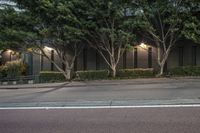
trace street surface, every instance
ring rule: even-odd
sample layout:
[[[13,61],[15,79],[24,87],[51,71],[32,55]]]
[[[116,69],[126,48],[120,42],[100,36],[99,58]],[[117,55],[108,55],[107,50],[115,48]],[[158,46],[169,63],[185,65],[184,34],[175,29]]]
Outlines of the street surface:
[[[51,84],[31,85],[0,86],[0,133],[200,133],[200,79],[138,79],[134,80],[95,81]]]
[[[0,110],[0,132],[3,133],[200,133],[200,108],[195,108],[147,108],[113,109],[63,109],[55,110],[57,109],[49,110]]]
[[[128,105],[129,104],[137,103],[137,105],[144,103],[152,104],[156,102],[155,104],[163,104],[162,100],[163,101],[167,101],[166,104],[170,104],[170,102],[174,102],[171,104],[184,103],[200,103],[200,79],[140,79],[136,80],[131,80],[101,81],[79,82],[73,82],[65,86],[61,86],[45,88],[36,88],[0,89],[0,107],[5,106],[18,106],[25,105],[30,106],[34,105],[35,106],[41,104],[40,106],[43,106],[43,104],[49,104],[45,106],[56,106],[56,104],[64,106],[67,104],[73,105],[74,104],[78,106],[81,104],[92,105],[106,105],[115,104],[117,105],[124,104]]]

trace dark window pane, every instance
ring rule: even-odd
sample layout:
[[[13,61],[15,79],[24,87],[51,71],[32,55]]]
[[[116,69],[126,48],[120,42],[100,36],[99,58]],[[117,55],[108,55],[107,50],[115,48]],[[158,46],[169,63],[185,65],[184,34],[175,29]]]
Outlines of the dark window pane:
[[[179,47],[179,66],[183,66],[183,47]]]
[[[196,58],[197,60],[197,46],[193,46],[192,49],[192,65],[195,66],[197,65]]]
[[[52,50],[51,53],[51,60],[54,61],[54,50]],[[54,71],[54,65],[55,64],[51,63],[51,71]]]
[[[100,68],[100,57],[98,53],[98,51],[96,51],[96,70],[99,70]]]
[[[123,58],[123,68],[126,69],[126,68],[127,60],[126,62],[127,53],[128,52],[124,51]]]
[[[86,70],[87,70],[87,49],[84,49],[83,52],[83,69]]]
[[[152,48],[150,48],[152,47],[148,48],[148,67],[151,68],[152,68]]]
[[[76,73],[77,69],[77,58],[76,56],[74,63],[74,70]]]
[[[28,59],[29,71],[29,75],[32,75],[33,73],[33,54],[32,53],[28,53]]]
[[[137,68],[138,66],[138,52],[137,48],[134,48],[134,68]]]
[[[41,61],[40,68],[41,66],[41,71],[43,71],[44,65],[44,56],[42,54],[41,56],[40,59],[41,57]]]

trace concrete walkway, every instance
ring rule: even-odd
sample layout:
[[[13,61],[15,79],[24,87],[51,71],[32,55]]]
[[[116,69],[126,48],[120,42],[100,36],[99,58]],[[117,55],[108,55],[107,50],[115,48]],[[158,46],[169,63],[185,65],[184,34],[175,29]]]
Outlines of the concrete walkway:
[[[151,84],[156,84],[169,83],[173,83],[190,82],[199,82],[200,78],[200,77],[176,77],[174,78],[147,78],[135,79],[117,80],[99,80],[83,81],[61,82],[63,83],[50,83],[32,84],[12,85],[2,85],[1,84],[0,89],[27,89],[42,88],[46,88],[63,87],[76,87],[93,86],[99,86],[116,85],[128,85]]]

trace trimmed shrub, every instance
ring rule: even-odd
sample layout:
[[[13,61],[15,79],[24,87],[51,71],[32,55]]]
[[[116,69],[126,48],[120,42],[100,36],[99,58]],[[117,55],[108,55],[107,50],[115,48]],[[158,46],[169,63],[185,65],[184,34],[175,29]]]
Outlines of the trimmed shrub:
[[[154,73],[153,69],[120,69],[122,70],[118,70],[117,73],[117,77],[124,78],[142,78],[153,77],[155,76]]]
[[[3,77],[10,78],[15,78],[17,77],[26,75],[28,67],[27,64],[26,64],[21,60],[17,60],[8,62],[3,66],[1,66],[1,70],[0,70],[3,76]]]
[[[107,79],[109,75],[109,71],[107,70],[91,70],[89,71],[77,71],[76,74],[76,78],[80,80],[90,80],[103,79]]]
[[[6,67],[4,66],[0,66],[0,78],[2,78],[6,77]]]
[[[118,70],[117,73],[116,78],[140,78],[145,77],[143,78],[152,77],[156,76],[154,74],[154,73],[153,69],[120,69],[122,70]],[[104,79],[110,79],[109,76],[109,71],[107,70],[94,70],[92,71],[77,71],[76,74],[77,79],[82,80],[87,80]]]
[[[40,82],[44,83],[45,82],[59,82],[66,81],[65,77],[64,76],[61,72],[49,71],[41,71],[39,75],[40,81]]]
[[[200,76],[200,66],[184,66],[182,67],[177,67],[169,70],[169,74],[173,76]]]

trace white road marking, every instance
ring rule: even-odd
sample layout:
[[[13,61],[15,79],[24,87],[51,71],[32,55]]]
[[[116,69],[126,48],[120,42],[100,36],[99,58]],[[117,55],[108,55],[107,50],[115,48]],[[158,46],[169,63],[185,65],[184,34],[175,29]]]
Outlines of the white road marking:
[[[180,108],[193,107],[200,107],[200,104],[183,105],[182,105],[181,104],[179,105],[146,105],[142,106],[144,105],[138,106],[74,106],[68,107],[70,106],[62,107],[0,107],[0,110],[44,110],[42,109],[46,110],[61,109],[116,109],[131,108],[178,108],[182,107]]]

